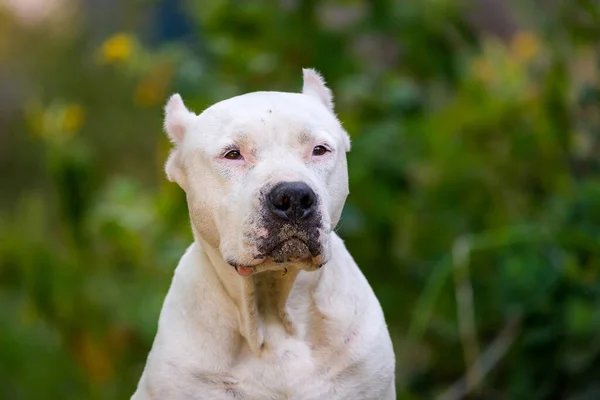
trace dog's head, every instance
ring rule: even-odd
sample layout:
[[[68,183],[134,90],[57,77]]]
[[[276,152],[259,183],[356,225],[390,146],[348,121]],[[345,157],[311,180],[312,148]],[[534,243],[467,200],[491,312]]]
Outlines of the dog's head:
[[[198,116],[187,109],[179,95],[172,96],[166,107],[165,129],[175,146],[166,164],[167,178],[178,183],[186,192],[191,221],[196,235],[220,251],[224,259],[243,275],[267,269],[282,268],[292,261],[305,269],[319,268],[329,257],[329,234],[338,222],[348,191],[346,153],[350,148],[349,138],[334,114],[332,96],[320,75],[313,70],[304,69],[303,93],[257,92],[239,96],[217,103]]]

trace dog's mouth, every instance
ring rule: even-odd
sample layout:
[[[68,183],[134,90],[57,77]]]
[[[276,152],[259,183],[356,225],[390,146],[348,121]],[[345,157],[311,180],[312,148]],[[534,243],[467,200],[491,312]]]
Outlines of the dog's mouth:
[[[258,272],[265,270],[285,269],[288,263],[302,264],[319,268],[322,264],[320,255],[321,255],[320,247],[313,243],[295,235],[276,243],[270,247],[268,252],[262,253],[255,257],[250,265],[239,265],[233,262],[229,262],[236,270],[239,275],[246,277]]]
[[[268,256],[276,263],[289,262],[295,262],[307,260],[311,257],[311,251],[307,242],[296,236],[293,236],[288,239],[281,242],[275,246]]]

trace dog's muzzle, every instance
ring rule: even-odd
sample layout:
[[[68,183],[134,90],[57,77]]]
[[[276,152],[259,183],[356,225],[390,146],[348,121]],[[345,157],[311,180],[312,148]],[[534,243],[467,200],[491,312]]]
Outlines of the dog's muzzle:
[[[316,256],[321,252],[321,248],[319,239],[321,222],[321,216],[318,210],[318,198],[315,192],[304,182],[281,182],[272,187],[264,200],[266,212],[263,224],[269,233],[259,244],[259,251],[265,256],[278,263],[290,261],[304,261]]]
[[[241,266],[233,261],[229,262],[241,276],[247,276],[264,269],[270,269],[285,268],[284,263],[297,263],[316,268],[320,267],[323,263],[322,220],[319,204],[319,198],[310,186],[303,182],[280,182],[263,192],[261,201],[262,207],[259,228],[267,234],[260,237],[248,238],[255,243],[257,252],[253,264]]]

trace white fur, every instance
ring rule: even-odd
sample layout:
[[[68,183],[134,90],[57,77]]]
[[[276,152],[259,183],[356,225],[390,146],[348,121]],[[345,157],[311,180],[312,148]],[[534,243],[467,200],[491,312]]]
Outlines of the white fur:
[[[349,147],[348,137],[333,113],[333,97],[321,78],[314,70],[304,70],[304,93],[256,92],[221,101],[198,116],[187,110],[179,95],[174,95],[166,106],[165,129],[175,145],[166,166],[167,176],[185,189],[195,240],[180,261],[161,312],[158,332],[133,400],[160,399],[268,399],[313,400],[322,399],[395,400],[394,374],[395,362],[392,345],[380,305],[368,283],[333,229],[338,222],[348,191],[348,180],[345,154]],[[259,222],[261,188],[282,181],[304,181],[320,197],[319,210],[324,222],[320,237],[325,251],[310,261],[277,264],[266,259],[258,259],[255,239],[270,234]],[[242,278],[230,264],[230,260],[254,268],[251,276]],[[243,161],[223,158],[224,150],[234,144],[244,156]],[[325,143],[331,151],[320,157],[312,156],[312,148]]]

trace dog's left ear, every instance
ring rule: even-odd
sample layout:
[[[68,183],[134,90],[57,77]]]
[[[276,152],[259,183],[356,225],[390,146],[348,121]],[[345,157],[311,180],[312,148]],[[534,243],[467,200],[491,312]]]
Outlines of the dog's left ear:
[[[332,91],[327,87],[323,78],[315,69],[305,68],[303,71],[303,86],[302,93],[313,97],[320,101],[324,105],[335,115]],[[348,134],[344,132],[344,143],[346,152],[350,151],[350,140]]]
[[[315,69],[305,68],[303,71],[303,86],[302,93],[314,97],[327,107],[330,111],[334,112],[333,96],[331,90],[327,87],[323,78]]]

